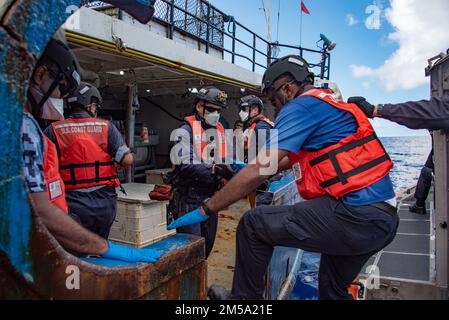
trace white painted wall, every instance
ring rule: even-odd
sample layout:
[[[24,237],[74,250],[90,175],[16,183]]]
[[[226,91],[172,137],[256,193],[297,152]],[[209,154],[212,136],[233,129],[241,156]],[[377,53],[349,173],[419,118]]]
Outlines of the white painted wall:
[[[215,56],[215,54],[207,54],[198,50],[197,45],[192,42],[193,39],[187,40],[178,35],[176,41],[167,38],[161,27],[151,26],[158,31],[149,33],[148,26],[135,23],[133,24],[113,18],[91,9],[86,8],[82,8],[75,13],[73,18],[79,22],[79,25],[67,22],[64,26],[65,29],[101,40],[113,43],[112,34],[122,39],[127,45],[127,47],[144,52],[176,62],[198,70],[203,70],[209,73],[215,74],[242,82],[254,86],[259,86],[262,80],[262,76],[244,68],[223,60],[220,52],[220,57]]]

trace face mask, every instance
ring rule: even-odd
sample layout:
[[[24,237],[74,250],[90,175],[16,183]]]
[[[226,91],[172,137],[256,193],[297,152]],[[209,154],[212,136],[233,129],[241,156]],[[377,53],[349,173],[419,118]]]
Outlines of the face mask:
[[[249,118],[249,112],[246,112],[242,110],[243,111],[240,111],[239,115],[242,122],[246,122]]]
[[[56,109],[62,116],[64,113],[64,101],[65,100],[61,99],[50,98],[49,100],[50,104],[52,104],[55,110]]]
[[[208,113],[206,114],[204,118],[206,123],[211,126],[214,127],[216,127],[219,121],[220,117],[220,114],[217,110],[216,112]]]
[[[41,111],[42,109],[41,117],[42,119],[58,121],[64,119],[63,114],[63,99],[59,99],[49,98],[43,105]]]
[[[42,105],[41,110],[40,117],[41,119],[52,120],[58,121],[59,120],[64,120],[63,111],[64,104],[62,99],[50,98]],[[39,87],[31,87],[31,90],[36,93],[40,98],[44,97],[44,94]]]

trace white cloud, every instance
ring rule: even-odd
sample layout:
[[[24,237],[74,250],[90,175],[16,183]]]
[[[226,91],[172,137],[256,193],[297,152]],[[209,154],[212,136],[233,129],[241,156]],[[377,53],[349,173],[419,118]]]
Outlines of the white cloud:
[[[362,83],[362,87],[367,90],[371,88],[371,83],[369,81],[365,81],[363,82]]]
[[[351,14],[347,14],[346,17],[346,22],[348,26],[353,26],[358,24],[359,22],[357,18],[353,15]]]
[[[449,47],[449,20],[448,16],[449,8],[449,1],[445,0],[391,0],[391,7],[385,11],[385,16],[388,21],[396,30],[388,36],[389,40],[399,43],[399,48],[385,61],[383,65],[377,68],[362,65],[350,65],[353,75],[358,78],[369,77],[379,80],[384,88],[388,91],[392,91],[400,89],[413,89],[429,82],[424,75],[424,70],[427,65],[427,59],[436,55]]]

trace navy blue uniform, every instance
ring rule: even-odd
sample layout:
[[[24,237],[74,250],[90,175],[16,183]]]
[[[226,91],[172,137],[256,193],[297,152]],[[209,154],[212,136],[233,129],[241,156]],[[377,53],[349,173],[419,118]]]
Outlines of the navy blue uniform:
[[[256,139],[256,146],[258,154],[270,139],[270,133],[273,128],[270,124],[263,120],[259,120],[261,121],[257,121],[256,126],[254,132]],[[256,192],[256,205],[269,204],[271,203],[272,197],[269,195],[271,194]],[[259,132],[265,132],[265,141],[259,141]],[[258,190],[264,190],[268,187],[268,183],[258,187]],[[245,160],[249,160],[246,157]],[[263,137],[263,135],[260,136]]]
[[[198,208],[204,200],[213,196],[220,186],[220,182],[218,178],[212,174],[212,165],[204,163],[192,164],[196,154],[193,144],[193,130],[189,124],[185,124],[180,127],[181,132],[183,131],[187,139],[179,140],[177,144],[184,144],[183,149],[185,151],[190,150],[186,154],[178,154],[179,158],[185,160],[182,164],[176,165],[174,172],[169,177],[169,182],[174,186],[174,199],[170,204],[170,210],[174,218],[178,218],[187,213]],[[200,224],[188,226],[177,229],[177,233],[183,233],[197,235],[205,238],[206,246],[206,258],[211,253],[216,237],[218,221],[218,216],[212,215],[209,220]],[[190,145],[185,143],[190,140]]]
[[[388,104],[382,105],[380,112],[381,117],[412,129],[423,129],[436,130],[449,129],[449,94],[442,97],[434,97],[429,101],[425,100],[395,104]]]
[[[433,159],[434,153],[432,149],[424,166],[421,171],[416,188],[414,198],[415,196],[417,206],[421,207],[425,207],[425,202],[427,199],[431,188],[432,182],[432,176],[434,169],[434,163]]]

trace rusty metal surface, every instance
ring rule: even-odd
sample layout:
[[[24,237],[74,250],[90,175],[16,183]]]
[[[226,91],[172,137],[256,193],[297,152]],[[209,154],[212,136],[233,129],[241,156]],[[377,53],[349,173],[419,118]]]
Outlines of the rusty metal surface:
[[[204,239],[192,236],[182,236],[182,245],[168,253],[155,264],[141,264],[137,267],[125,267],[121,268],[103,267],[84,262],[67,253],[48,232],[45,227],[37,216],[33,216],[32,247],[31,255],[33,262],[34,283],[30,283],[13,268],[4,254],[0,254],[0,298],[5,299],[124,299],[180,299],[184,300],[199,299],[206,299],[206,262],[204,258]],[[69,290],[66,286],[67,275],[66,271],[69,266],[77,266],[80,271],[80,290]]]
[[[14,0],[1,7],[0,34],[0,137],[2,143],[2,153],[0,153],[0,299],[158,299],[162,298],[177,299],[204,299],[206,287],[206,263],[204,259],[204,240],[196,237],[185,238],[155,264],[141,264],[137,266],[119,267],[104,267],[83,261],[67,253],[48,232],[40,219],[32,213],[26,198],[23,180],[20,175],[21,167],[21,156],[20,133],[22,110],[27,98],[28,82],[36,60],[42,53],[49,39],[68,16],[66,9],[72,5],[79,5],[79,1],[61,0]],[[80,274],[80,290],[68,290],[66,284],[68,267],[78,267]]]
[[[154,300],[181,300],[202,300],[206,299],[206,282],[207,264],[205,260],[203,262],[188,270],[181,276],[174,277],[168,282],[162,286],[160,286],[151,292],[141,298],[141,299]]]

